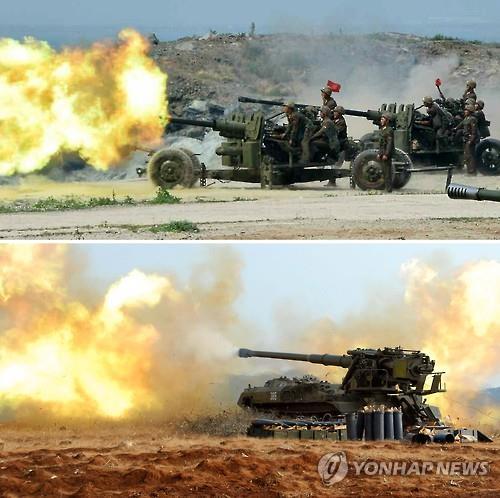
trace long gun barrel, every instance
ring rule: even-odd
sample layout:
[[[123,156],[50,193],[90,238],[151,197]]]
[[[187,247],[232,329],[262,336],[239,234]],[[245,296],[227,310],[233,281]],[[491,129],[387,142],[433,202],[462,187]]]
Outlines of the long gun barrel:
[[[380,120],[382,113],[379,111],[367,110],[369,111],[362,111],[346,109],[344,114],[355,117],[362,117],[372,121],[378,122]],[[247,103],[267,105],[270,106],[283,107],[286,103],[282,101],[278,101],[261,99],[257,99],[249,97],[240,96],[237,100],[241,103]],[[306,104],[295,104],[297,109],[304,109],[307,107],[311,107],[318,110],[320,109],[320,106],[310,106]]]
[[[239,96],[238,101],[241,103],[245,103],[258,104],[279,107],[284,107],[287,102],[279,101],[261,99],[257,99],[248,97]],[[304,109],[307,107],[311,107],[319,109],[319,106],[310,106],[306,104],[295,104],[296,108],[300,109]]]
[[[193,126],[213,129],[214,131],[218,131],[222,136],[232,138],[244,138],[246,133],[246,125],[243,123],[224,119],[206,120],[199,120],[179,118],[171,118],[170,123],[181,126]]]
[[[471,186],[467,186],[458,184],[450,184],[447,191],[448,195],[451,199],[464,199],[480,201],[489,201],[500,202],[500,190],[489,190],[481,188]]]
[[[331,355],[327,354],[323,355],[313,354],[309,355],[305,354],[285,353],[256,351],[245,349],[240,349],[238,354],[240,358],[249,358],[254,357],[275,359],[306,362],[328,366],[334,366],[348,369],[353,361],[351,356],[345,355]]]

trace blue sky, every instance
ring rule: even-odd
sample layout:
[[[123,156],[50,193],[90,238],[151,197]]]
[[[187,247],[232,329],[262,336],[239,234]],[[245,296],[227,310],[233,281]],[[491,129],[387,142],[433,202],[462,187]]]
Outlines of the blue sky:
[[[444,270],[453,270],[465,263],[482,259],[499,260],[498,245],[485,243],[470,243],[390,244],[386,243],[298,244],[284,243],[262,244],[149,244],[136,244],[91,244],[79,245],[76,250],[85,254],[88,262],[85,278],[94,283],[97,291],[104,291],[108,285],[131,270],[137,268],[147,272],[174,274],[182,281],[187,281],[194,268],[201,264],[209,266],[214,254],[222,247],[229,247],[241,256],[244,263],[243,277],[243,292],[237,304],[242,316],[257,324],[264,330],[273,328],[277,310],[294,310],[300,308],[300,316],[305,320],[329,316],[338,320],[352,313],[353,309],[360,308],[378,293],[387,298],[403,298],[404,282],[400,272],[402,264],[415,258],[431,262]]]
[[[131,26],[148,31],[156,31],[165,39],[191,34],[200,34],[212,27],[221,31],[245,31],[254,20],[259,31],[300,31],[308,33],[317,31],[336,32],[341,28],[345,31],[392,31],[413,32],[431,35],[440,33],[467,38],[495,39],[500,18],[500,3],[496,0],[452,0],[407,2],[399,0],[313,0],[276,0],[272,2],[265,0],[253,0],[250,4],[231,0],[144,0],[140,2],[133,0],[45,0],[25,0],[21,2],[3,0],[0,5],[0,35],[20,37],[27,34],[53,39],[58,38],[75,43],[83,39],[112,35],[120,27]]]

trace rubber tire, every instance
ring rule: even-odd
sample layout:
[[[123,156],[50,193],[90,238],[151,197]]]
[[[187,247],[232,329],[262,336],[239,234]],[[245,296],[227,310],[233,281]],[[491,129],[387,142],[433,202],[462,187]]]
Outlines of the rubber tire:
[[[405,187],[409,182],[411,180],[412,174],[410,171],[404,170],[404,171],[396,173],[393,182],[393,189],[397,190]],[[405,154],[396,149],[395,156],[394,160],[398,161],[401,159],[403,162],[405,158]],[[411,168],[412,164],[410,163],[407,167]]]
[[[148,174],[150,179],[156,186],[169,189],[178,185],[187,186],[192,186],[192,182],[194,175],[194,166],[191,158],[185,151],[178,149],[162,149],[153,155],[148,164]],[[162,174],[162,167],[167,161],[172,163],[177,164],[177,171],[172,171],[171,177],[165,178]]]
[[[395,175],[393,183],[393,189],[394,189],[398,190],[403,188],[408,184],[411,179],[412,173],[407,171],[403,171],[405,172],[400,172]]]
[[[378,154],[378,151],[372,149],[370,150],[366,150],[362,152],[356,157],[352,163],[352,176],[355,183],[361,190],[384,190],[385,184],[383,173],[376,182],[371,182],[363,176],[363,167],[367,162],[372,161],[379,163],[377,158]]]
[[[476,158],[477,167],[478,171],[484,175],[491,176],[500,175],[500,166],[493,169],[489,168],[482,162],[481,157],[484,152],[490,147],[496,150],[500,156],[500,140],[488,138],[481,141],[476,148],[475,154]]]
[[[193,188],[198,181],[200,180],[202,167],[198,156],[188,149],[184,148],[178,148],[185,152],[190,158],[193,164],[193,177],[190,179],[186,179],[186,184],[182,185],[188,188]]]

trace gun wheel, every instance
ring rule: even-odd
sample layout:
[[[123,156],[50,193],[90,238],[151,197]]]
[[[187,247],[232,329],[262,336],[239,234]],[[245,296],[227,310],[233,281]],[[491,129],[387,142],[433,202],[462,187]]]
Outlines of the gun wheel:
[[[190,158],[192,162],[193,166],[193,174],[191,178],[186,178],[184,183],[182,185],[188,188],[191,188],[195,186],[196,182],[200,180],[202,168],[201,163],[197,155],[188,149],[184,148],[178,148],[187,154]]]
[[[184,151],[179,149],[163,149],[154,154],[149,163],[148,168],[149,177],[154,184],[163,188],[172,188],[178,185],[181,185],[189,188],[193,186],[194,170],[194,166],[192,158]]]
[[[373,150],[367,150],[360,153],[354,160],[352,164],[352,176],[356,185],[363,190],[383,190],[385,186],[384,179],[383,168],[377,157],[377,151]]]
[[[485,175],[500,175],[500,141],[493,139],[485,139],[476,147],[476,159],[478,170]]]
[[[406,186],[409,182],[411,178],[412,174],[409,170],[412,166],[412,162],[409,156],[404,152],[398,149],[396,149],[394,161],[397,163],[395,177],[394,175],[393,188],[396,189],[401,189]]]

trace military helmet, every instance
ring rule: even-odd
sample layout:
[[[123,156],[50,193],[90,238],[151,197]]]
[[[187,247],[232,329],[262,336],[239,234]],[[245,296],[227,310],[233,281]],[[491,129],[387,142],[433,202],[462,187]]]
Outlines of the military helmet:
[[[334,108],[334,112],[338,113],[343,115],[345,112],[345,110],[343,106],[337,106]]]
[[[480,100],[479,99],[476,103],[480,110],[484,109],[485,105],[484,101]]]
[[[427,96],[423,98],[423,101],[424,105],[432,105],[434,102],[433,98],[429,96]]]
[[[285,107],[286,107],[292,110],[295,110],[296,106],[296,104],[295,103],[291,101],[287,101],[284,106]]]
[[[476,102],[475,99],[471,98],[468,98],[467,100],[466,98],[465,105],[475,105]]]
[[[477,86],[477,84],[475,80],[470,80],[466,82],[467,87],[472,88],[470,89],[475,89]]]
[[[474,112],[475,110],[475,106],[471,104],[469,104],[465,106],[465,110],[470,112]]]
[[[387,112],[384,112],[381,117],[387,119],[385,120],[391,121],[393,117],[391,113]]]
[[[326,106],[322,106],[321,110],[321,114],[322,113],[329,117],[331,116],[331,111],[330,107]]]
[[[329,97],[331,97],[333,92],[331,88],[327,87],[321,89],[321,93],[322,93],[328,96]]]

